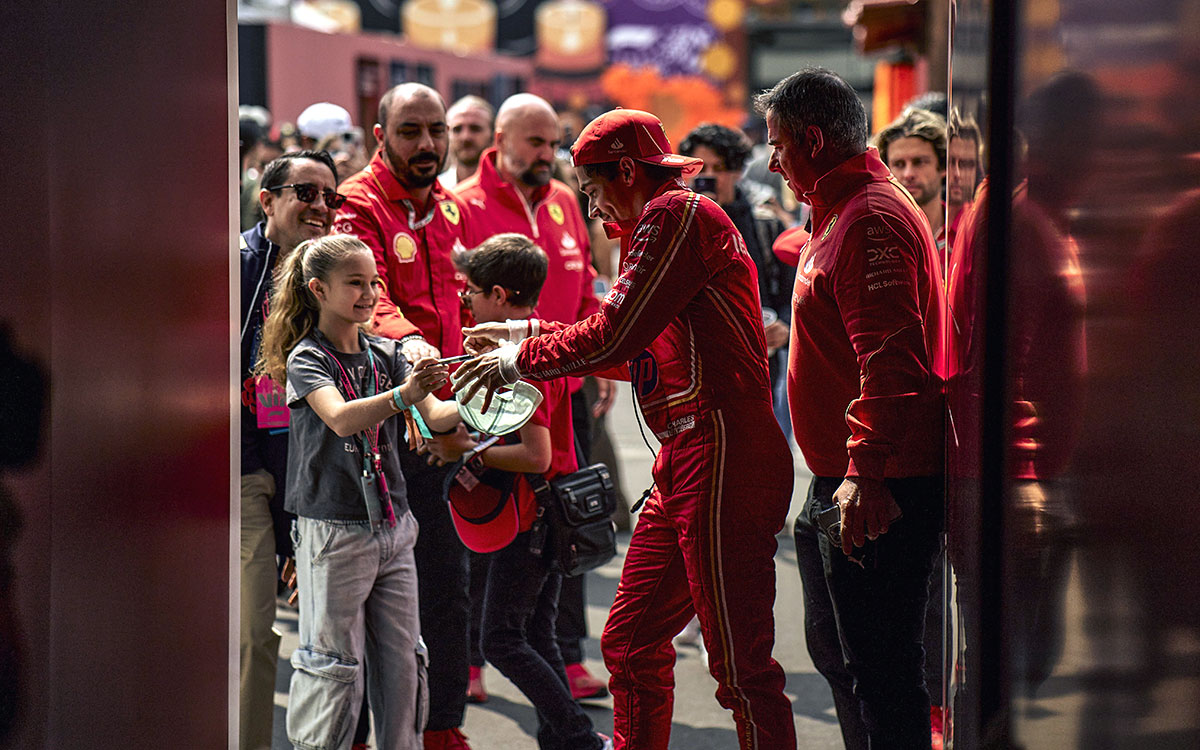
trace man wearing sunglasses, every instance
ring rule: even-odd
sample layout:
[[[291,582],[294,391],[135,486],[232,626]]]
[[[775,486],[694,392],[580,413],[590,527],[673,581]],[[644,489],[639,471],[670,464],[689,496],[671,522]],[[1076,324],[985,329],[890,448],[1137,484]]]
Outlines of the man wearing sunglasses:
[[[391,89],[381,98],[374,135],[381,146],[366,168],[346,180],[341,187],[348,199],[334,219],[334,232],[352,234],[372,248],[384,288],[374,319],[376,333],[399,340],[403,354],[413,363],[424,356],[450,357],[463,353],[460,290],[463,284],[451,257],[462,249],[468,219],[458,198],[437,182],[448,152],[449,136],[444,100],[431,87],[407,82]],[[426,750],[470,748],[460,730],[465,714],[469,658],[468,552],[455,531],[441,490],[447,469],[428,465],[425,456],[405,449],[400,456],[412,510],[422,529],[415,547],[422,633],[429,650],[429,713],[423,740]]]
[[[345,199],[335,192],[336,176],[333,160],[325,151],[298,151],[277,158],[265,167],[258,198],[266,219],[241,234],[241,335],[242,407],[240,693],[240,747],[244,750],[271,748],[275,682],[279,635],[274,629],[277,569],[276,556],[292,557],[289,535],[290,515],[283,510],[287,456],[287,407],[271,408],[282,403],[282,391],[268,378],[256,379],[250,373],[256,359],[275,266],[302,242],[328,234],[335,211]]]

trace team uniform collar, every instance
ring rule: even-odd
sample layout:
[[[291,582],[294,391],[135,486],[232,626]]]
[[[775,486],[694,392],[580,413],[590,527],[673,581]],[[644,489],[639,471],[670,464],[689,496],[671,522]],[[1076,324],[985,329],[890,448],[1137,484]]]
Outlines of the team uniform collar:
[[[817,180],[812,190],[803,194],[803,200],[815,208],[832,206],[838,203],[849,194],[866,184],[880,178],[887,178],[891,172],[878,156],[878,150],[869,146],[867,150],[846,160],[823,175]]]
[[[632,233],[644,214],[645,208],[637,218],[625,221],[613,222],[604,222],[602,226],[608,239],[618,239]],[[650,199],[647,204],[668,192],[687,189],[680,180],[672,180],[663,184]]]
[[[382,148],[372,159],[368,166],[376,184],[384,194],[389,201],[405,201],[409,204],[415,206],[416,200],[405,186],[401,184],[383,160],[383,153]],[[438,180],[434,180],[429,196],[429,205],[432,205],[449,197],[447,193]]]
[[[420,207],[410,192],[394,175],[383,160],[382,148],[372,159],[368,166],[373,181],[389,201],[402,203],[407,210],[410,229],[417,230],[422,228],[435,218],[438,204],[451,198],[438,179],[434,180],[427,202]]]

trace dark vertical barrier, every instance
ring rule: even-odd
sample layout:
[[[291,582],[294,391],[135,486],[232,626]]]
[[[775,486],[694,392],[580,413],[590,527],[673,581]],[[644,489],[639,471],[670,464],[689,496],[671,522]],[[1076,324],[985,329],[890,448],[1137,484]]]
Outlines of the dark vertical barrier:
[[[1011,193],[1015,182],[1013,158],[1015,154],[1013,126],[1017,56],[1017,20],[1023,4],[1017,0],[995,0],[990,3],[992,20],[988,83],[989,178],[991,185],[985,209],[988,217],[987,268],[982,304],[985,322],[984,336],[981,432],[983,450],[980,459],[979,631],[979,710],[982,745],[1003,746],[1008,733],[1008,687],[1005,614],[1004,552],[1006,543],[1004,510],[1009,438],[1008,353],[1008,286],[1011,234]]]
[[[27,748],[222,748],[228,740],[230,487],[230,127],[226,4],[201,2],[108,4],[67,0],[51,4],[4,4],[2,23],[4,130],[0,143],[8,200],[0,313],[18,349],[43,363],[52,387],[45,438],[35,467],[4,475],[3,554],[11,560],[14,585],[0,590],[0,638],[19,653],[20,672],[0,687],[5,700],[15,700],[20,712],[0,746]]]

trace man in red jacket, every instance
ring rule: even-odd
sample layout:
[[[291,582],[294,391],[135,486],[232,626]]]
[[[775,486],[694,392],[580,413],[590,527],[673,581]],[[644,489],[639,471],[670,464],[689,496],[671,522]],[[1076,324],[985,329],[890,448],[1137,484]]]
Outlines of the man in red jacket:
[[[830,683],[847,748],[930,748],[929,696],[923,678],[923,636],[928,583],[943,526],[943,367],[938,363],[944,295],[936,250],[927,219],[866,142],[867,115],[855,91],[832,71],[805,68],[755,99],[774,149],[770,165],[812,209],[812,237],[801,252],[794,295],[788,390],[796,440],[814,476],[807,503],[795,526],[797,553],[805,594],[806,636],[814,663]]]
[[[542,379],[591,373],[625,363],[648,425],[663,444],[652,469],[655,482],[632,537],[618,591],[601,641],[614,701],[614,737],[617,749],[664,750],[668,745],[673,699],[674,636],[696,613],[701,624],[720,703],[733,712],[740,748],[795,749],[794,725],[781,667],[772,659],[775,534],[782,528],[792,488],[792,458],[773,414],[755,266],[731,221],[716,203],[685,188],[680,180],[699,171],[701,160],[674,154],[657,117],[637,110],[615,110],[597,118],[583,130],[572,151],[582,191],[588,195],[592,213],[608,221],[610,232],[622,237],[623,272],[595,315],[569,326],[542,321],[495,324],[467,330],[472,348],[533,333],[517,346],[503,346],[464,364],[456,389],[496,388],[520,378]]]
[[[591,265],[588,228],[581,213],[576,195],[566,184],[552,178],[555,154],[563,135],[558,117],[548,102],[534,94],[520,93],[507,98],[496,113],[496,145],[482,153],[477,172],[456,186],[455,192],[466,205],[469,222],[468,246],[474,247],[497,233],[515,232],[528,236],[545,252],[550,264],[535,315],[541,319],[569,324],[588,317],[600,307],[592,286],[597,275]],[[577,699],[601,697],[607,693],[604,683],[586,671],[582,643],[586,635],[584,576],[564,578],[558,611],[558,639],[573,697]],[[614,389],[610,380],[598,379],[598,402],[589,405],[584,395],[582,378],[568,379],[578,441],[585,455],[579,456],[581,462],[589,462],[591,415],[600,416],[611,407]],[[474,683],[483,656],[477,655],[472,673],[473,685],[482,696],[482,682]]]
[[[373,321],[378,333],[400,340],[404,354],[412,362],[426,356],[452,356],[462,353],[460,289],[464,286],[451,258],[454,251],[464,249],[465,218],[461,202],[436,181],[449,148],[444,102],[433,88],[408,82],[391,89],[382,97],[374,135],[382,146],[365,169],[343,182],[339,189],[348,198],[335,217],[333,232],[352,234],[372,248],[385,287]],[[460,730],[465,710],[469,653],[469,598],[467,592],[467,551],[455,532],[441,491],[445,469],[433,467],[411,450],[400,453],[411,506],[422,530],[414,551],[418,571],[422,632],[428,646],[430,714],[424,737],[425,748],[468,748]]]

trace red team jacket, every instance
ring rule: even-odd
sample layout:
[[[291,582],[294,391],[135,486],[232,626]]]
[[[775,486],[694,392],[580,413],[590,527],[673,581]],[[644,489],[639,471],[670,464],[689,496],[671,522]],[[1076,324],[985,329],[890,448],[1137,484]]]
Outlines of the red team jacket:
[[[860,476],[874,479],[935,475],[943,472],[943,431],[941,343],[944,290],[934,240],[924,215],[871,148],[826,173],[803,199],[812,206],[812,236],[801,252],[794,294],[788,390],[795,437],[810,469],[819,477]]]
[[[736,411],[739,403],[758,409],[770,407],[770,390],[756,270],[739,233],[722,209],[710,199],[676,186],[667,186],[648,202],[630,233],[623,237],[623,271],[595,314],[571,327],[546,327],[557,332],[522,341],[516,364],[522,373],[538,379],[587,374],[625,362],[648,424],[661,442],[697,426],[703,414],[726,405]]]
[[[457,294],[463,287],[463,279],[452,263],[452,252],[463,249],[467,222],[460,201],[435,181],[428,206],[421,215],[407,189],[399,183],[383,161],[381,152],[376,154],[365,169],[349,178],[338,187],[348,199],[335,216],[333,232],[354,235],[372,249],[385,287],[375,315],[375,324],[380,335],[398,339],[419,333],[445,356],[455,356],[463,352],[461,303]]]
[[[478,171],[455,188],[455,192],[464,204],[469,220],[469,231],[465,237],[468,247],[474,247],[496,233],[515,232],[528,236],[548,255],[549,265],[535,314],[540,319],[571,324],[589,316],[600,307],[592,288],[596,273],[591,268],[589,234],[574,192],[562,182],[554,180],[536,193],[534,202],[530,205],[515,185],[504,180],[496,168],[497,151],[493,147],[482,154]]]

